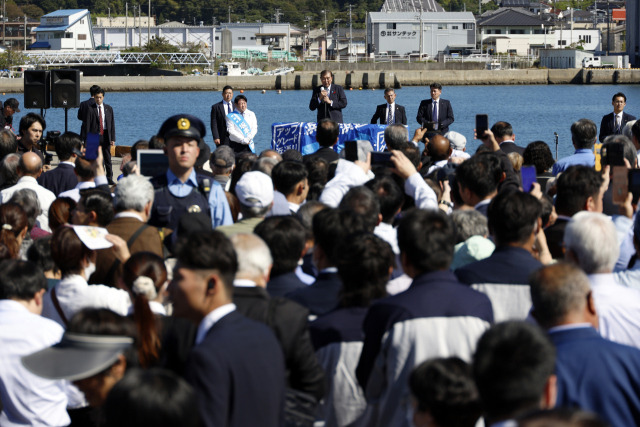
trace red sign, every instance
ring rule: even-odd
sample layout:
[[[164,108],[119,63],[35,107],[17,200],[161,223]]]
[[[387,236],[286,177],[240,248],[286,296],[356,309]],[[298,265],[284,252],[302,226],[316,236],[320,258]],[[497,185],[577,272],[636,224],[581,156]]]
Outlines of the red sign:
[[[626,20],[626,9],[613,9],[612,12],[612,20]]]

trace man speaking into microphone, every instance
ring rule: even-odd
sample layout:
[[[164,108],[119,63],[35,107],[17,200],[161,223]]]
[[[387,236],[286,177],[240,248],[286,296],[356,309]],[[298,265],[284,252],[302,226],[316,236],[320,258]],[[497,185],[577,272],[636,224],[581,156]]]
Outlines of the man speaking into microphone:
[[[337,84],[333,84],[333,76],[332,72],[328,70],[324,70],[321,74],[321,79],[322,85],[314,88],[310,102],[309,107],[311,111],[317,110],[317,123],[323,119],[327,118],[339,123],[343,123],[342,109],[347,106],[347,99],[343,88]]]

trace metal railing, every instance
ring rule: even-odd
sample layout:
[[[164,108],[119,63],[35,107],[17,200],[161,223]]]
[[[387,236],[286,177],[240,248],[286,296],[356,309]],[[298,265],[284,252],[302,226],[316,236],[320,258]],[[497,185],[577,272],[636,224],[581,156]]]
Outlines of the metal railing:
[[[24,51],[23,54],[29,64],[37,65],[43,67],[53,66],[94,65],[135,64],[170,63],[177,65],[198,65],[209,66],[213,63],[203,53],[155,53],[133,52],[105,51],[75,51],[71,52],[33,51]]]

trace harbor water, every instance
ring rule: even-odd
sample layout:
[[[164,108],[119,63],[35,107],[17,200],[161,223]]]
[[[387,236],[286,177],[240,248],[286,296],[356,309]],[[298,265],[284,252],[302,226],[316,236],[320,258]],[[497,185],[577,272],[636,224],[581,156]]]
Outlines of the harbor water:
[[[602,116],[612,111],[611,98],[616,92],[624,92],[628,98],[625,112],[640,117],[640,85],[563,85],[453,86],[443,88],[442,98],[450,100],[455,114],[455,123],[449,128],[465,135],[468,141],[467,151],[474,152],[479,144],[472,139],[476,113],[488,114],[490,125],[501,119],[512,124],[518,145],[524,146],[535,140],[545,141],[555,153],[554,132],[558,134],[558,146],[559,158],[573,153],[570,134],[571,123],[582,118],[590,118],[599,127]],[[163,120],[174,114],[189,113],[202,119],[207,127],[206,143],[213,145],[209,126],[211,105],[222,100],[220,91],[190,91],[186,92],[107,92],[105,102],[113,107],[116,121],[116,141],[118,145],[131,145],[140,139],[148,139],[157,132]],[[255,140],[258,152],[271,146],[271,123],[283,122],[315,121],[316,113],[308,108],[311,92],[307,90],[278,92],[273,89],[263,94],[259,91],[245,91],[244,95],[248,98],[248,108],[256,113],[258,124],[258,133]],[[377,105],[384,103],[383,90],[347,90],[348,105],[343,111],[344,121],[351,123],[369,123]],[[406,87],[396,90],[398,104],[405,106],[411,134],[417,125],[415,119],[420,101],[429,97],[429,87]],[[44,112],[48,130],[65,130],[64,109],[49,109]],[[69,109],[68,114],[68,130],[79,132],[81,123],[77,118],[77,109]],[[23,93],[5,93],[1,99],[15,97],[23,107]],[[19,118],[30,111],[40,112],[23,108],[15,117],[14,128],[18,128]],[[82,93],[81,101],[88,98],[88,93]]]

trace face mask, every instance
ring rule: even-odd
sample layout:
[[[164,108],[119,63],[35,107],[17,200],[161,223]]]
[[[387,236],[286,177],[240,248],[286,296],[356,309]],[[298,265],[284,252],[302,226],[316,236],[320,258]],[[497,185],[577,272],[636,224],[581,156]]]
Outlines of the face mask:
[[[90,261],[89,265],[84,268],[84,275],[86,280],[88,280],[92,274],[96,271],[96,267],[95,263],[91,262]]]

